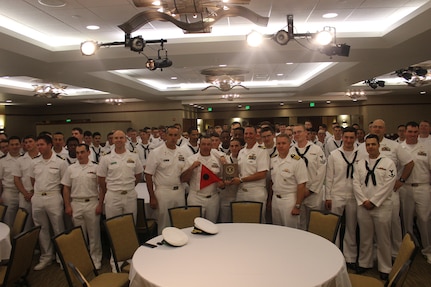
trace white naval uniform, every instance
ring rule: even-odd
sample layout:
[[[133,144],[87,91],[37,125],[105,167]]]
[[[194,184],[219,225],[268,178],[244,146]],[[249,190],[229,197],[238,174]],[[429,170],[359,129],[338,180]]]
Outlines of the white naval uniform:
[[[31,182],[30,175],[30,171],[31,163],[33,160],[28,153],[26,153],[18,159],[17,164],[11,174],[15,177],[19,177],[26,191],[30,193],[34,193],[33,186]],[[31,201],[25,200],[24,196],[20,191],[19,196],[19,207],[24,208],[28,213],[28,215],[24,230],[25,231],[29,230],[33,225],[32,208]]]
[[[347,262],[352,263],[356,262],[357,258],[356,227],[357,229],[357,205],[353,190],[353,177],[355,165],[359,162],[358,152],[355,148],[353,151],[346,151],[341,147],[331,152],[327,164],[325,190],[325,200],[332,200],[332,212],[341,216],[345,211],[346,226],[343,244],[343,253]],[[340,248],[340,234],[338,234],[336,243]]]
[[[301,206],[300,223],[300,228],[306,231],[308,224],[310,210],[314,209],[321,210],[322,206],[323,193],[322,191],[326,173],[326,158],[322,149],[318,146],[308,141],[304,148],[299,148],[297,143],[291,147],[289,153],[291,154],[295,154],[307,159],[307,160],[304,159],[307,168],[308,176],[308,180],[306,184],[307,189],[312,192],[309,196],[305,198]]]
[[[151,137],[149,141],[150,141],[151,149],[154,149],[162,145],[163,143],[164,145],[164,140],[160,137],[157,138]]]
[[[160,235],[165,227],[171,226],[168,210],[170,208],[185,205],[185,196],[184,185],[181,183],[180,178],[185,162],[185,157],[181,152],[181,148],[170,149],[166,147],[166,143],[161,146],[153,150],[149,155],[144,173],[151,175],[153,178],[155,196],[156,196],[158,204],[158,231]]]
[[[202,216],[216,224],[219,212],[220,199],[217,188],[217,183],[213,183],[200,190],[201,172],[201,165],[193,170],[189,183],[189,193],[187,199],[187,205],[198,205],[202,206]],[[198,161],[212,171],[215,175],[219,176],[221,171],[220,161],[212,153],[208,156],[203,156],[199,153],[197,153],[187,159],[183,168],[183,172],[187,170],[195,161]]]
[[[187,144],[180,147],[179,146],[179,150],[184,157],[186,159],[191,156],[198,153],[199,151],[199,145],[195,146],[195,147],[193,146],[189,143],[187,143]]]
[[[272,188],[273,192],[272,201],[272,218],[273,224],[295,228],[299,228],[300,223],[300,219],[298,215],[292,215],[291,212],[295,206],[297,198],[297,185],[307,182],[308,178],[306,166],[304,160],[297,156],[286,155],[288,156],[282,160],[278,155],[270,160],[271,168],[270,166],[271,179],[273,183]]]
[[[428,258],[428,262],[431,262],[431,185],[430,187],[431,178],[430,174],[431,170],[431,145],[424,143],[418,143],[414,145],[410,145],[403,142],[401,145],[403,149],[410,153],[414,159],[414,167],[409,177],[399,190],[401,202],[403,224],[405,231],[413,234],[414,217],[416,214],[418,228],[420,233],[422,246],[423,246],[422,253]]]
[[[96,163],[99,163],[103,153],[102,150],[103,147],[102,146],[96,147],[92,144],[90,147],[90,153],[89,160]]]
[[[176,145],[178,146],[176,147],[180,147],[189,143],[188,139],[184,138],[186,137],[181,136],[177,141]]]
[[[139,141],[135,142],[131,142],[129,139],[126,143],[126,150],[127,148],[130,152],[135,153],[137,153],[136,149],[139,144]]]
[[[101,268],[102,250],[100,235],[100,215],[96,215],[96,209],[98,205],[98,195],[99,197],[96,171],[97,173],[97,165],[90,161],[86,165],[82,165],[77,162],[68,167],[61,181],[62,185],[70,187],[70,193],[72,212],[72,217],[74,226],[81,226],[84,232],[86,239],[89,244],[90,253],[97,270]]]
[[[149,143],[145,144],[144,143],[140,143],[136,148],[141,162],[144,168],[146,165],[146,164],[149,154],[151,151],[150,145]]]
[[[9,152],[7,155],[0,159],[0,178],[2,185],[3,190],[1,196],[4,204],[8,207],[5,214],[3,221],[11,228],[12,228],[19,205],[19,193],[20,193],[15,185],[14,180],[13,172],[14,168],[17,164],[17,162],[20,157],[20,154],[16,157],[11,156]]]
[[[105,178],[106,183],[105,208],[106,218],[108,219],[115,216],[128,213],[133,213],[134,219],[136,222],[137,210],[137,193],[135,189],[135,183],[136,179],[135,175],[143,173],[143,167],[136,153],[132,153],[126,149],[125,153],[117,154],[114,149],[108,154],[102,157],[97,170],[97,176]]]
[[[325,144],[324,150],[325,152],[325,156],[328,157],[332,151],[337,149],[341,147],[342,145],[342,140],[336,140],[333,136],[327,140]]]
[[[411,161],[413,160],[412,156],[402,148],[397,142],[390,140],[384,137],[380,143],[380,149],[379,147],[380,154],[393,160],[397,169],[398,179],[402,173],[402,168]],[[392,257],[396,257],[402,242],[402,233],[400,213],[400,201],[399,192],[393,192],[391,197],[392,203],[392,225],[391,229],[392,235],[391,234],[392,248]],[[360,158],[366,158],[368,154],[366,153],[365,142],[358,147],[359,153]]]
[[[373,239],[375,235],[377,246],[377,252],[378,270],[384,273],[388,273],[392,270],[391,253],[391,228],[392,206],[391,196],[393,193],[393,188],[396,180],[397,172],[396,167],[392,160],[381,155],[378,159],[371,160],[368,158],[360,160],[355,166],[353,185],[354,192],[358,208],[357,213],[360,230],[360,246],[358,263],[361,268],[373,268]],[[374,185],[371,175],[368,179],[368,185],[365,184],[367,176],[366,161],[370,170],[374,168],[374,172],[376,180],[376,185]],[[375,206],[372,210],[368,210],[361,205],[367,200],[371,201]]]
[[[258,146],[256,142],[252,148],[244,148],[239,151],[238,158],[239,177],[242,178],[252,175],[258,172],[267,171],[269,170],[269,158],[267,152],[262,148]],[[255,201],[263,203],[262,208],[262,217],[264,221],[265,215],[267,197],[266,182],[266,178],[258,180],[240,183],[237,194],[237,201]]]
[[[68,150],[64,147],[62,147],[62,150],[58,153],[53,149],[55,148],[52,148],[53,152],[60,156],[62,158],[66,158],[68,155]]]
[[[232,222],[231,211],[231,202],[235,201],[237,197],[238,186],[236,185],[228,185],[223,189],[219,189],[220,204],[219,213],[219,219],[218,221],[223,223]],[[232,163],[237,164],[238,162],[237,158],[233,158],[230,154],[230,156],[227,155],[225,156],[227,163],[232,164]]]
[[[42,226],[39,236],[39,243],[41,251],[39,262],[47,264],[54,259],[54,249],[51,241],[50,226],[51,226],[55,236],[64,231],[64,227],[63,214],[64,214],[63,199],[61,193],[61,179],[67,168],[67,162],[53,152],[51,158],[46,160],[41,156],[36,157],[32,160],[29,172],[30,177],[34,179],[34,194],[31,201],[32,205],[32,212],[34,224]]]

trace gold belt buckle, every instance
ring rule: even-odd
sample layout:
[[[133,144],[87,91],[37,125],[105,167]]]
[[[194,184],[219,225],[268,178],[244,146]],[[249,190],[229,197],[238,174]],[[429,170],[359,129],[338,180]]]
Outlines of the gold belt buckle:
[[[127,194],[127,191],[121,191],[122,196],[123,195]]]

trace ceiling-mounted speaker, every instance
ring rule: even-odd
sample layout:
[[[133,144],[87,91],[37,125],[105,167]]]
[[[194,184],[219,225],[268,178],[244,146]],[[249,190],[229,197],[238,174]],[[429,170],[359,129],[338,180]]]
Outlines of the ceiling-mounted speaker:
[[[290,39],[287,31],[283,30],[281,30],[277,32],[274,37],[275,42],[276,42],[280,45],[286,45],[289,41]]]

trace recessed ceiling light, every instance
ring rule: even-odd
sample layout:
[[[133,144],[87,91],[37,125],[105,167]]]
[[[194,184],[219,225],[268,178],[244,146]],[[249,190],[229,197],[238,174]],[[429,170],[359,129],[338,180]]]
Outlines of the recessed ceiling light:
[[[220,64],[219,67],[226,67],[228,65],[224,64]]]
[[[66,2],[62,0],[38,0],[39,4],[50,7],[64,7],[66,4]]]
[[[170,78],[172,79],[170,80],[177,80],[178,78],[174,76]]]
[[[8,99],[4,102],[9,103],[13,102],[12,101],[11,99]]]
[[[284,102],[280,102],[280,106],[284,106]]]
[[[240,104],[238,104],[238,108],[242,108],[242,105]]]
[[[298,100],[298,103],[302,103],[303,101],[302,100]]]
[[[324,17],[322,18],[329,19],[334,18],[338,16],[338,14],[336,13],[327,13],[321,16]]]
[[[287,62],[286,65],[292,65],[294,63],[292,62]]]
[[[45,104],[48,106],[52,106],[52,103],[48,102],[50,103]]]
[[[426,91],[420,91],[420,93],[421,95],[426,94]]]
[[[278,73],[277,76],[283,76],[285,74],[281,73]]]
[[[89,25],[85,27],[89,30],[96,30],[100,29],[100,26],[94,25]]]
[[[329,100],[327,100],[326,103],[329,104],[332,102]]]

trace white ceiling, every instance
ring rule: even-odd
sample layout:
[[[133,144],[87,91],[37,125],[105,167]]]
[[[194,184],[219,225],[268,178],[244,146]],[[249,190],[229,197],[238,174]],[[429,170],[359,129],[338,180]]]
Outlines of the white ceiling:
[[[98,103],[107,98],[121,97],[126,101],[166,101],[179,100],[186,104],[211,105],[232,103],[220,98],[224,93],[214,88],[200,91],[208,85],[201,70],[222,65],[248,70],[243,83],[249,90],[238,87],[230,91],[241,95],[234,103],[272,103],[305,101],[350,101],[344,94],[349,89],[362,89],[367,93],[365,99],[378,94],[416,94],[423,90],[431,93],[429,85],[413,88],[408,86],[401,81],[401,85],[390,84],[391,79],[400,80],[393,71],[430,60],[428,47],[431,34],[431,2],[423,0],[307,0],[298,1],[276,0],[251,0],[250,5],[243,5],[263,17],[269,17],[268,25],[262,28],[241,17],[228,17],[215,23],[210,34],[184,34],[182,30],[169,22],[155,21],[145,25],[131,36],[141,35],[146,40],[168,39],[165,47],[174,66],[162,70],[150,71],[145,68],[146,57],[121,46],[101,48],[95,56],[82,56],[79,50],[80,43],[88,39],[104,43],[124,40],[124,32],[117,26],[125,22],[138,13],[152,8],[136,8],[132,0],[40,0],[44,2],[62,1],[67,4],[63,7],[55,8],[42,5],[36,0],[3,0],[0,6],[0,104],[11,98],[13,105],[44,105],[49,101],[56,105],[74,102]],[[254,29],[268,35],[286,27],[286,14],[294,14],[294,33],[316,32],[326,26],[336,27],[338,43],[345,43],[351,46],[350,57],[335,56],[331,57],[306,48],[312,46],[305,40],[291,41],[284,47],[267,38],[259,48],[248,47],[244,37]],[[33,97],[33,85],[47,82],[61,83],[68,86],[66,90],[67,96],[54,100]],[[386,80],[386,87],[373,90],[365,85],[353,85],[375,77]],[[158,44],[151,44],[144,49],[144,54],[151,59],[157,56]],[[337,18],[325,19],[321,16],[329,12],[339,13]],[[101,27],[97,32],[86,29],[86,25],[97,25]]]

